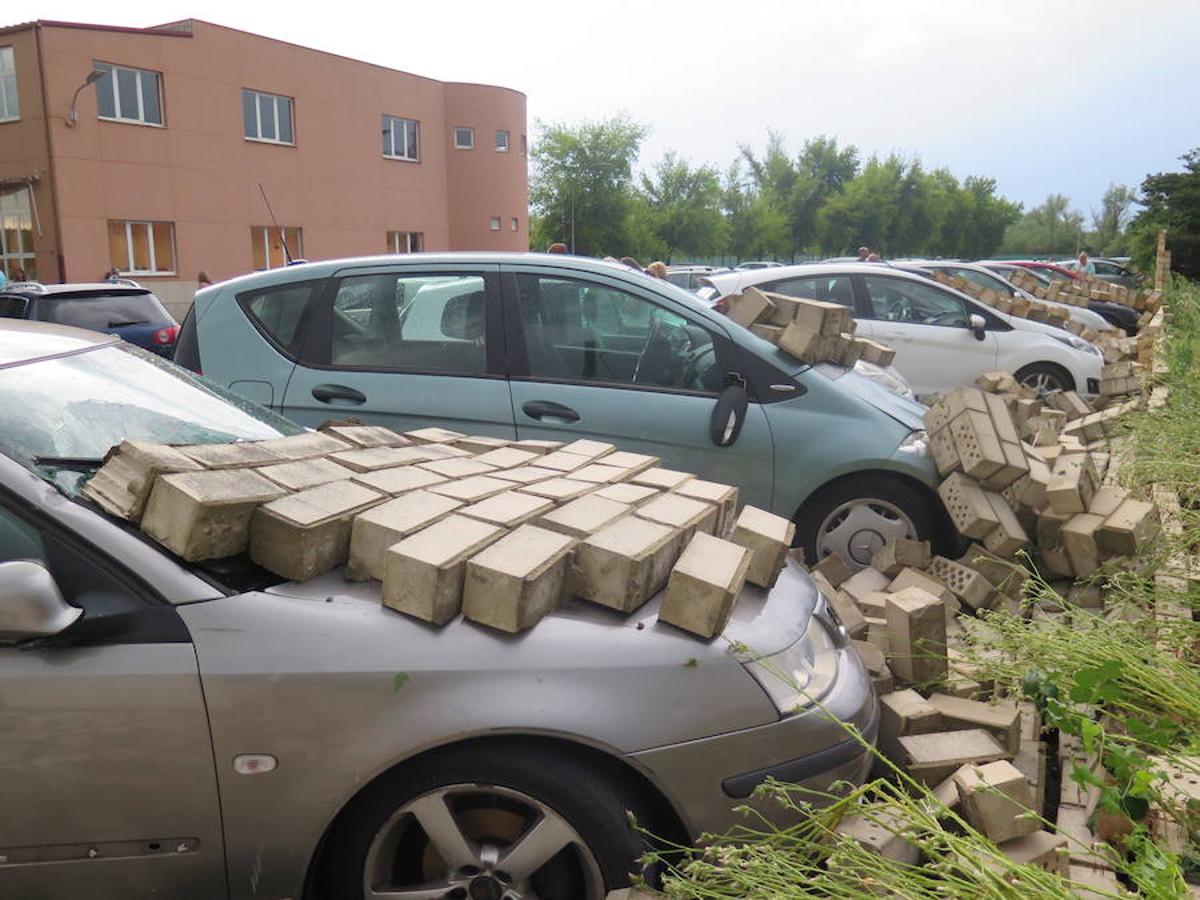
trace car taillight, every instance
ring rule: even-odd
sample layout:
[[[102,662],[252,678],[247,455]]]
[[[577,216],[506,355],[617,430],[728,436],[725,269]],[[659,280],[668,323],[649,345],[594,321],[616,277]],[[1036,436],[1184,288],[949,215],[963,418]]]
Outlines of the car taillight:
[[[167,346],[174,343],[181,327],[177,325],[167,326],[154,331],[153,339],[156,344]]]

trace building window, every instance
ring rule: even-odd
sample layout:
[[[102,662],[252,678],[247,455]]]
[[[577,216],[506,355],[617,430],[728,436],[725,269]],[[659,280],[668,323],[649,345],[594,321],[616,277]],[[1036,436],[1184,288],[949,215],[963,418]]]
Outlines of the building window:
[[[519,230],[519,222],[517,217],[511,217],[511,229],[514,233]]]
[[[0,121],[9,121],[19,119],[19,106],[17,88],[14,52],[11,46],[0,47]]]
[[[93,68],[104,73],[95,83],[99,118],[115,121],[155,125],[163,125],[163,109],[161,87],[161,76],[157,72],[104,63],[96,62]]]
[[[384,115],[382,131],[382,154],[388,158],[415,161],[419,161],[419,136],[418,121]]]
[[[36,258],[34,253],[32,207],[29,187],[22,186],[9,189],[0,189],[0,269],[13,281],[37,281]]]
[[[510,144],[510,133],[506,130],[497,130],[495,133],[495,150],[498,152],[508,152]]]
[[[249,140],[290,145],[294,144],[292,99],[284,96],[269,94],[243,88],[242,95],[244,130],[244,137]]]
[[[501,217],[495,216],[490,218],[490,229],[493,231],[501,231]]]
[[[387,231],[387,244],[388,252],[395,254],[417,253],[422,251],[423,243],[423,233],[398,231]]]
[[[475,145],[475,136],[474,129],[470,127],[456,127],[454,130],[454,145],[456,149],[473,150]]]
[[[303,258],[302,228],[292,226],[253,226],[251,232],[253,266],[255,270],[262,270],[282,267],[288,264],[289,259],[294,260]]]
[[[521,152],[523,156],[527,156],[528,152],[527,136],[523,133],[520,137]]]
[[[124,274],[176,274],[174,234],[174,223],[143,221],[110,221],[108,227],[111,265]]]

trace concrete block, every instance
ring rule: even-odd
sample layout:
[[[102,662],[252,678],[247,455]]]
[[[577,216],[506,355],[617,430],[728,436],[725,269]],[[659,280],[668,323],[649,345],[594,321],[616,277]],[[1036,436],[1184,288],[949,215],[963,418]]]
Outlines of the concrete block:
[[[1000,557],[1011,557],[1028,544],[1028,537],[1014,513],[1005,500],[998,494],[987,491],[986,496],[999,523],[996,527],[983,538],[983,545],[988,551]]]
[[[977,571],[940,556],[935,556],[930,565],[930,572],[944,582],[949,589],[965,604],[976,610],[988,608],[995,599],[995,587]]]
[[[350,449],[353,445],[332,435],[318,432],[305,432],[280,438],[266,440],[257,442],[260,446],[284,460],[293,461],[317,458],[333,453]]]
[[[815,581],[845,629],[852,639],[865,639],[868,628],[864,615],[856,604],[840,591],[830,585],[819,574],[813,576]]]
[[[543,468],[553,469],[562,473],[569,473],[588,465],[592,464],[592,457],[569,452],[565,449],[560,449],[544,456],[537,461],[538,467]]]
[[[354,517],[352,525],[346,577],[352,580],[382,579],[384,572],[384,558],[387,548],[448,515],[462,506],[461,501],[431,493],[425,490],[415,490],[373,507]]]
[[[750,326],[749,330],[757,336],[774,344],[778,344],[780,338],[784,330],[783,326],[760,323],[757,323]]]
[[[940,713],[946,731],[982,728],[993,735],[1010,756],[1015,756],[1020,749],[1021,735],[1021,714],[1016,704],[1011,702],[989,703],[949,696],[941,693],[932,693],[927,702]]]
[[[350,479],[357,473],[326,458],[314,458],[264,466],[257,469],[258,472],[277,484],[291,491],[300,491],[326,483]]]
[[[604,456],[602,460],[603,464],[618,467],[626,470],[628,477],[635,475],[660,465],[661,459],[655,456],[625,451],[616,451]]]
[[[887,601],[890,591],[868,591],[855,601],[857,606],[861,609],[864,615],[882,619],[886,619],[886,609]]]
[[[910,684],[940,683],[947,675],[945,607],[938,598],[918,588],[908,588],[888,596],[886,611],[886,620],[890,644],[889,665],[898,678]]]
[[[748,287],[742,292],[729,295],[725,300],[725,312],[730,319],[747,328],[758,323],[771,318],[775,309],[774,305],[764,292],[754,287]]]
[[[1023,596],[1025,586],[1029,579],[1028,571],[1013,561],[996,556],[980,545],[972,544],[957,562],[978,572],[997,590],[1010,598],[1019,599]]]
[[[384,606],[436,625],[443,625],[461,612],[467,560],[506,534],[505,528],[461,515],[451,514],[393,545],[384,553],[382,599]]]
[[[783,566],[795,532],[795,525],[789,520],[752,506],[746,505],[736,520],[731,538],[732,542],[749,549],[753,555],[745,579],[753,584],[769,589],[773,587]]]
[[[984,397],[995,434],[1002,443],[1020,444],[1020,436],[1005,398],[993,393],[987,393]],[[1014,387],[1017,382],[1013,381]]]
[[[978,765],[1006,758],[1006,752],[989,733],[981,729],[964,731],[940,732],[902,736],[897,739],[910,775],[919,782],[930,786],[938,784],[966,764]]]
[[[320,432],[330,435],[351,447],[363,448],[404,446],[410,443],[409,439],[383,426],[338,424],[327,423],[319,427]]]
[[[303,582],[347,561],[352,517],[385,500],[385,495],[347,480],[327,483],[276,499],[256,508],[251,519],[249,554],[254,562],[269,571],[295,582]]]
[[[876,676],[886,672],[890,676],[890,671],[886,661],[886,656],[879,647],[865,640],[856,640],[851,641],[863,662],[869,674]],[[883,693],[892,693],[888,691]]]
[[[471,452],[448,443],[428,443],[408,448],[401,448],[409,451],[414,456],[421,457],[416,461],[429,461],[441,459],[460,458],[466,458],[474,456]]]
[[[682,531],[684,545],[688,544],[693,534],[699,532],[714,534],[718,517],[718,510],[715,506],[672,493],[668,493],[652,500],[634,510],[635,515]]]
[[[662,494],[659,490],[645,486],[624,482],[598,487],[594,492],[596,496],[622,503],[635,507],[643,505]]]
[[[867,632],[866,641],[875,646],[890,660],[891,654],[891,636],[886,618],[870,615],[864,612],[864,620],[867,624]]]
[[[989,412],[984,393],[976,388],[958,387],[936,401],[925,413],[924,420],[927,429],[931,434],[948,426],[960,415],[971,410],[988,416]]]
[[[852,329],[852,314],[849,308],[836,303],[796,298],[797,302],[793,309],[793,322],[802,329],[815,332],[824,336],[837,336]]]
[[[738,487],[695,478],[684,482],[675,491],[678,495],[716,505],[718,509],[718,516],[715,532],[716,536],[728,536],[737,512],[738,498]]]
[[[919,541],[900,538],[891,540],[874,553],[871,560],[871,567],[891,578],[895,578],[907,567],[922,569],[928,565],[931,559],[931,547],[929,541]]]
[[[1073,516],[1062,526],[1060,535],[1063,547],[1075,576],[1081,578],[1089,576],[1099,568],[1101,556],[1097,540],[1098,532],[1105,520],[1101,516],[1088,513],[1080,513]]]
[[[110,514],[135,523],[139,521],[156,479],[159,475],[189,471],[197,471],[203,468],[200,463],[167,445],[136,441],[123,441],[106,455],[104,463],[83,487],[83,494]]]
[[[550,479],[526,484],[519,488],[521,492],[543,497],[553,500],[557,503],[567,503],[592,492],[596,488],[595,484],[575,480],[563,477],[555,477]]]
[[[446,482],[448,478],[416,466],[401,466],[365,472],[354,473],[351,477],[353,481],[393,497],[415,490]],[[270,477],[267,470],[275,467],[266,467],[262,472]]]
[[[479,455],[474,458],[476,462],[487,465],[495,469],[509,469],[532,464],[543,454],[508,446],[494,449]]]
[[[400,466],[427,462],[427,456],[421,448],[401,447],[378,447],[374,448],[347,450],[331,454],[328,458],[339,464],[356,472],[365,472]]]
[[[1024,775],[1010,761],[999,760],[981,765],[964,765],[957,770],[953,777],[960,796],[961,805],[966,818],[976,829],[997,843],[1027,835],[1038,830],[1038,822],[1022,816],[1033,809],[1034,799],[1032,790]]]
[[[569,556],[576,541],[570,536],[526,524],[513,531],[468,560],[463,597],[463,614],[468,619],[511,634],[530,628],[558,605],[563,595]]]
[[[573,479],[599,485],[620,482],[626,477],[626,471],[622,468],[599,463],[592,463],[571,471],[570,476]]]
[[[1053,408],[1062,412],[1066,415],[1067,421],[1072,421],[1091,414],[1091,407],[1074,391],[1060,391],[1046,395],[1045,402],[1049,403]]]
[[[1009,486],[1027,475],[1029,471],[1029,464],[1022,446],[1019,442],[1002,442],[1000,446],[1006,463],[990,475],[982,480],[983,487],[992,490],[999,490]]]
[[[237,441],[239,442],[200,444],[177,447],[178,451],[207,469],[213,470],[254,467],[288,460],[264,447],[258,442]]]
[[[511,441],[486,435],[469,435],[455,440],[451,442],[453,446],[467,451],[473,455],[481,455],[497,449],[508,447]]]
[[[1015,496],[1019,503],[1034,510],[1041,510],[1046,504],[1046,492],[1048,488],[1051,476],[1050,467],[1040,458],[1026,455],[1029,470],[1026,476],[1014,483]]]
[[[656,522],[631,517],[615,522],[583,540],[575,548],[571,583],[577,595],[621,612],[629,613],[640,607],[667,583],[672,569],[682,550],[681,532]]]
[[[919,863],[921,854],[919,847],[902,837],[912,825],[895,807],[879,806],[861,814],[844,816],[838,823],[835,829],[838,834],[854,841],[863,848],[882,857],[904,865],[915,866]]]
[[[842,583],[839,588],[857,603],[862,603],[867,594],[887,590],[891,580],[876,569],[866,568],[860,570]]]
[[[854,574],[855,570],[849,567],[839,554],[833,553],[811,566],[811,571],[814,575],[819,573],[827,579],[832,587],[838,588]]]
[[[565,534],[577,539],[583,539],[597,532],[630,513],[633,507],[590,494],[575,499],[540,516],[534,522],[538,527]]]
[[[706,639],[719,635],[727,624],[745,580],[752,554],[748,549],[700,531],[692,537],[672,570],[658,619]]]
[[[1090,465],[1085,454],[1063,454],[1055,461],[1046,493],[1047,503],[1052,510],[1058,513],[1081,513],[1086,511],[1095,491],[1095,486],[1090,474]]]
[[[1033,810],[1043,815],[1046,808],[1046,786],[1047,782],[1046,771],[1047,760],[1046,755],[1046,744],[1039,740],[1021,740],[1017,753],[1013,756],[1013,765],[1025,775],[1033,793]]]
[[[1105,556],[1136,556],[1150,540],[1158,534],[1161,526],[1158,510],[1153,504],[1135,499],[1126,499],[1104,521],[1098,532],[1099,547]]]
[[[956,450],[952,433],[947,427],[930,434],[930,451],[940,475],[944,477],[956,471],[961,469],[961,463]]]
[[[579,439],[566,444],[561,448],[561,452],[584,456],[591,460],[597,460],[615,451],[615,446],[611,443],[587,439]]]
[[[248,547],[251,516],[256,507],[285,495],[287,491],[251,469],[224,469],[212,471],[189,471],[157,476],[152,488],[141,519],[141,530],[188,562],[238,555]]]
[[[465,434],[456,431],[435,427],[429,427],[406,432],[405,437],[416,444],[449,443],[465,438]]]
[[[484,475],[477,475],[470,477],[444,482],[430,486],[427,490],[431,492],[467,503],[477,502],[491,496],[512,489],[512,483]]]
[[[510,445],[514,448],[533,452],[539,455],[544,455],[561,448],[565,442],[535,439],[525,439],[514,442]]]
[[[938,490],[939,496],[957,530],[966,537],[980,540],[1000,524],[983,488],[973,480],[957,472],[952,474],[939,485]]]
[[[892,365],[895,357],[895,350],[885,345],[866,338],[855,338],[855,342],[860,346],[860,356],[862,360],[884,367]]]
[[[972,478],[983,479],[995,473],[1006,465],[1007,460],[989,414],[972,411],[967,411],[954,419],[949,426],[963,472]]]
[[[458,512],[463,516],[478,520],[509,529],[513,529],[549,512],[556,507],[553,500],[514,490],[509,490],[462,508]]]
[[[998,847],[1012,862],[1021,865],[1032,865],[1065,878],[1069,875],[1069,862],[1066,854],[1067,838],[1062,835],[1054,835],[1042,830],[1001,843]]]
[[[561,473],[555,470],[543,468],[535,465],[531,465],[508,469],[501,469],[490,473],[490,477],[511,482],[518,485],[531,484],[561,477]]]
[[[477,457],[467,458],[447,459],[423,462],[418,464],[420,468],[437,474],[449,479],[465,479],[473,476],[484,475],[495,471],[497,467],[480,461]]]
[[[654,467],[632,477],[630,481],[635,484],[647,486],[666,491],[672,491],[678,488],[681,484],[695,477],[690,473],[672,470],[659,467]]]
[[[914,690],[906,689],[879,696],[880,712],[878,747],[884,754],[894,761],[902,761],[898,738],[905,735],[930,733],[942,730],[940,713],[924,698]]]
[[[1131,896],[1112,870],[1096,868],[1089,865],[1070,863],[1067,877],[1071,884],[1072,891],[1083,900],[1100,900],[1104,898],[1118,897],[1127,895]]]

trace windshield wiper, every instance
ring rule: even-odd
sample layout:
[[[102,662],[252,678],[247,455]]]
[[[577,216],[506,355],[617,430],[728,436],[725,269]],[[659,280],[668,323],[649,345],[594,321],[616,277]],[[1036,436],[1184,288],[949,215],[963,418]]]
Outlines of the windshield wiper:
[[[42,456],[34,456],[34,463],[38,465],[85,471],[97,469],[103,465],[103,459],[82,457],[64,457]]]
[[[145,320],[141,320],[123,321],[118,320],[114,321],[109,321],[106,327],[112,328],[119,327],[123,327],[150,324]]]

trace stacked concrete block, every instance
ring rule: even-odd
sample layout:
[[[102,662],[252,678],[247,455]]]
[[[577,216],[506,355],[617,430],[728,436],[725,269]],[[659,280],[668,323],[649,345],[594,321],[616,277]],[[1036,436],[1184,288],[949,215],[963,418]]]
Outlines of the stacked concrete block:
[[[461,612],[467,560],[506,534],[505,528],[487,522],[452,514],[388,548],[384,555],[382,605],[435,625],[444,625]]]
[[[475,461],[488,466],[492,469],[510,469],[532,464],[541,454],[510,446],[490,450],[475,457]]]
[[[574,479],[599,485],[620,482],[627,476],[627,472],[622,468],[605,464],[603,462],[589,464],[574,470],[569,474]]]
[[[329,459],[323,458],[314,458],[260,467],[257,471],[280,486],[292,491],[300,491],[326,483],[350,479],[357,473]]]
[[[583,539],[575,548],[572,584],[576,595],[627,614],[637,609],[666,584],[682,548],[680,531],[658,523],[634,517],[618,521]]]
[[[248,545],[251,518],[256,507],[285,495],[288,491],[251,469],[221,469],[208,471],[188,471],[158,476],[155,480],[141,518],[142,530],[184,560],[191,562],[236,555],[245,551]]]
[[[445,482],[448,478],[416,466],[401,466],[352,474],[352,481],[393,497],[409,492]],[[272,478],[270,471],[276,467],[265,467],[262,472]],[[326,460],[331,465],[335,465],[330,461]]]
[[[536,518],[535,524],[542,528],[568,535],[577,539],[585,539],[629,514],[632,508],[627,505],[588,494],[551,510]]]
[[[1101,561],[1101,556],[1098,540],[1099,529],[1105,523],[1102,516],[1084,512],[1076,514],[1063,524],[1060,530],[1061,545],[1066,554],[1074,576],[1081,578],[1088,577],[1098,569]]]
[[[506,448],[512,442],[506,439],[483,435],[470,435],[451,441],[452,446],[465,450],[473,455],[480,455],[498,449]]]
[[[346,577],[353,580],[383,579],[385,553],[389,547],[455,511],[463,505],[460,501],[421,490],[415,490],[378,505],[356,516],[352,522]]]
[[[470,458],[446,459],[423,462],[418,464],[420,468],[437,474],[449,479],[463,479],[473,476],[486,474],[495,471],[497,467],[486,463],[476,457]]]
[[[680,530],[685,544],[689,542],[694,534],[698,532],[714,535],[719,514],[718,507],[673,493],[667,493],[650,501],[634,510],[635,515]]]
[[[783,567],[795,533],[795,525],[790,520],[748,505],[743,508],[734,525],[731,541],[750,550],[752,555],[745,579],[751,583],[768,589],[773,587]]]
[[[428,491],[458,500],[464,503],[474,503],[513,488],[511,482],[506,481],[485,475],[476,475],[468,477],[444,482],[429,486]]]
[[[1026,778],[1012,763],[1005,760],[999,760],[981,765],[964,765],[955,772],[954,779],[965,816],[972,826],[992,840],[998,843],[1028,835],[1038,830],[1037,820],[1024,815],[1032,810],[1034,799],[1032,790]]]
[[[737,511],[738,489],[733,486],[696,478],[686,481],[676,489],[675,494],[715,505],[718,509],[718,516],[715,532],[716,536],[726,536],[733,524]]]
[[[590,456],[570,452],[564,448],[548,454],[537,460],[538,467],[556,470],[563,474],[567,474],[591,464],[593,460]]]
[[[514,490],[509,490],[460,509],[460,515],[512,530],[553,510],[555,505],[552,500]]]
[[[209,470],[255,467],[289,460],[264,447],[258,442],[233,442],[223,443],[201,444],[177,447],[179,452]]]
[[[532,627],[559,604],[564,593],[568,562],[575,540],[572,536],[526,524],[511,532],[468,560],[463,595],[463,614],[468,619],[508,633],[514,634]]]
[[[612,443],[588,439],[577,439],[577,440],[564,444],[560,451],[567,453],[584,456],[594,461],[611,454],[616,448]]]
[[[260,566],[291,581],[302,582],[347,561],[352,518],[357,514],[385,500],[385,495],[347,480],[322,484],[266,503],[256,508],[252,516],[249,549],[250,558]]]
[[[437,444],[450,443],[467,437],[463,433],[436,427],[429,427],[406,432],[404,436],[412,442],[419,444]]]
[[[491,473],[491,477],[512,482],[519,485],[535,483],[561,477],[561,473],[555,470],[543,468],[535,465],[528,465],[510,469],[500,469]]]
[[[731,615],[751,562],[752,552],[746,548],[700,531],[693,536],[671,571],[665,597],[657,619],[709,640],[723,631]]]
[[[356,472],[365,472],[405,465],[425,462],[428,458],[419,448],[401,447],[374,447],[348,450],[332,453],[328,458],[337,463]]]
[[[549,479],[527,483],[517,489],[522,492],[550,499],[557,503],[563,504],[568,503],[584,495],[592,493],[597,485],[564,477],[557,476]],[[495,477],[502,479],[503,473],[498,473]]]
[[[914,779],[928,786],[938,785],[964,765],[980,765],[1007,758],[1007,753],[991,734],[981,729],[960,731],[943,731],[902,736],[897,739],[902,757],[902,763]]]
[[[363,448],[401,446],[411,443],[407,438],[385,427],[368,425],[329,422],[319,428],[320,432],[330,435],[352,447]]]
[[[871,560],[871,567],[891,578],[895,578],[906,568],[922,569],[929,565],[931,558],[930,542],[900,538],[891,540],[874,553]]]
[[[747,328],[762,321],[771,318],[775,310],[775,306],[765,293],[755,287],[749,287],[740,293],[729,295],[725,300],[725,313],[730,319]]]
[[[649,469],[659,466],[661,461],[659,457],[626,451],[616,451],[604,455],[601,461],[604,465],[614,466],[625,470],[627,479],[636,475]]]
[[[936,597],[918,588],[910,588],[887,596],[886,620],[890,646],[889,665],[897,677],[908,684],[922,684],[940,682],[947,675],[945,611],[943,603]]]
[[[544,455],[559,449],[563,446],[563,442],[535,439],[524,439],[513,442],[511,446],[516,449],[529,451],[539,455]]]
[[[594,492],[596,496],[622,503],[635,507],[643,505],[659,496],[661,492],[655,488],[624,482],[597,487]]]
[[[427,461],[443,459],[470,457],[474,455],[466,449],[446,443],[431,442],[414,447],[406,448],[399,448],[409,451],[408,455],[414,458],[420,457],[416,461]]]
[[[95,502],[107,513],[135,523],[139,522],[157,476],[171,473],[202,470],[201,464],[178,450],[167,445],[136,441],[123,441],[106,455],[104,463],[83,488],[84,495]]]
[[[352,445],[332,435],[321,432],[302,432],[302,433],[274,439],[259,441],[258,445],[284,460],[293,461],[318,458],[336,452],[349,449]]]
[[[693,474],[659,467],[653,467],[635,475],[630,479],[632,483],[666,491],[674,491],[685,482],[693,478]]]

